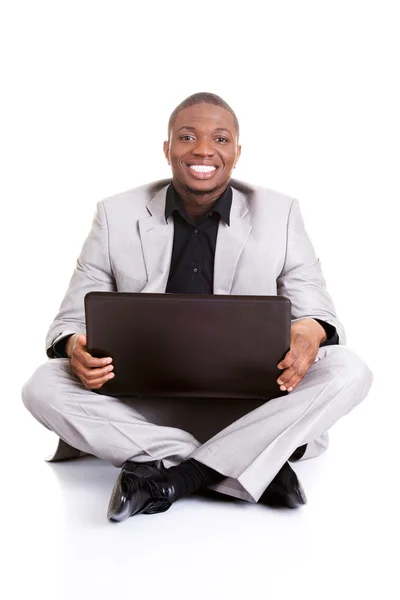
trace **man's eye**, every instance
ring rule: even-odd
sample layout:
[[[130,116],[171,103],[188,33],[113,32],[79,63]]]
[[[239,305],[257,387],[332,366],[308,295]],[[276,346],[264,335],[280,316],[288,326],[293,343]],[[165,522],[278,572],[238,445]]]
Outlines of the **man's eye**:
[[[181,136],[180,139],[185,141],[194,139],[193,136],[187,135],[183,135],[185,136]]]
[[[229,140],[226,138],[222,137],[218,137],[217,139],[216,137],[216,141],[224,143],[227,143]]]

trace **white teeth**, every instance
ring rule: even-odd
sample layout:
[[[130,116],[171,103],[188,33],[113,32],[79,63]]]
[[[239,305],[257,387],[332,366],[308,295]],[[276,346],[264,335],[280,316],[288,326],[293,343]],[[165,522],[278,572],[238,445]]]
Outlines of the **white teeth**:
[[[190,168],[196,172],[201,172],[206,173],[214,171],[216,169],[214,166],[198,165],[191,165]]]

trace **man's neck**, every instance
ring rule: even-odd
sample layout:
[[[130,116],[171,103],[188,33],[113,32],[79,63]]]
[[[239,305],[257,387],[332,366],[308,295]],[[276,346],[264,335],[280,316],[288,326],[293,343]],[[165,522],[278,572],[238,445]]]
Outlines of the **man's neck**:
[[[173,179],[172,181],[173,185],[181,200],[184,209],[189,218],[196,222],[198,220],[205,215],[210,212],[218,199],[224,192],[226,188],[222,189],[214,190],[208,193],[198,194],[182,186]]]

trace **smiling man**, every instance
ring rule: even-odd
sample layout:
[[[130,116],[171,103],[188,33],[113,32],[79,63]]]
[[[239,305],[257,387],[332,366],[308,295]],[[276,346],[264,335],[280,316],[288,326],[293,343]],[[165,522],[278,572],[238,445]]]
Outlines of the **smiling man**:
[[[358,356],[345,347],[345,336],[323,277],[320,264],[303,224],[298,200],[230,178],[241,154],[238,120],[229,105],[216,94],[197,93],[183,101],[171,114],[164,152],[172,171],[172,179],[153,182],[98,203],[92,229],[84,244],[66,295],[46,337],[48,361],[39,367],[22,389],[23,402],[36,419],[61,438],[52,461],[92,454],[122,468],[113,489],[107,513],[110,520],[121,521],[133,515],[163,512],[181,497],[207,488],[248,501],[293,508],[306,503],[305,493],[289,462],[317,456],[327,448],[327,430],[366,397],[372,382],[372,372]],[[228,402],[192,403],[188,401],[130,398],[115,399],[97,391],[113,376],[112,357],[101,359],[91,357],[86,348],[84,297],[89,291],[103,291],[251,295],[284,295],[291,300],[292,314],[290,350],[278,366],[282,372],[275,385],[288,394],[257,404]]]
[[[232,171],[240,156],[241,148],[238,142],[238,123],[234,114],[221,106],[204,103],[190,105],[189,99],[182,109],[175,109],[170,118],[168,131],[169,135],[169,141],[164,143],[164,153],[172,169],[172,185],[184,204],[187,215],[194,218],[204,215],[208,210],[212,208],[217,199],[227,190]]]

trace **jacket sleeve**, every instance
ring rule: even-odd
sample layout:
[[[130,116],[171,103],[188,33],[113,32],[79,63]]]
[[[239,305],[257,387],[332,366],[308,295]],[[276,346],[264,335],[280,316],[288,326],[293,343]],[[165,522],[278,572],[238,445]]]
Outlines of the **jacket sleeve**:
[[[84,296],[91,291],[116,291],[116,286],[111,267],[109,255],[109,240],[106,214],[103,203],[98,202],[90,233],[84,243],[66,293],[57,314],[48,331],[46,338],[46,352],[49,358],[55,358],[53,344],[65,336],[76,333],[86,333],[84,306]]]
[[[290,299],[292,306],[292,322],[305,318],[319,319],[335,327],[339,338],[339,344],[344,345],[346,341],[344,328],[337,316],[333,301],[327,290],[320,263],[316,255],[310,239],[305,229],[304,222],[300,210],[299,202],[295,199],[292,203],[289,214],[287,232],[287,243],[285,261],[281,272],[277,280],[277,290],[279,295],[283,295]]]

